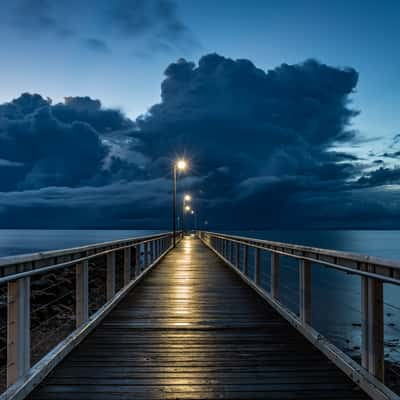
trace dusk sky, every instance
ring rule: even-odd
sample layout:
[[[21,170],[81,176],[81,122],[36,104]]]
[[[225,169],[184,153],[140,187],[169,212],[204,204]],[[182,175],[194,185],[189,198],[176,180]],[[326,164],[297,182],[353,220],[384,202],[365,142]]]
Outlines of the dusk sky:
[[[400,3],[396,1],[251,1],[89,0],[85,1],[7,0],[2,2],[0,33],[2,48],[0,107],[0,227],[121,227],[125,228],[168,227],[171,208],[171,163],[175,156],[185,154],[192,167],[180,180],[180,188],[193,194],[200,219],[217,228],[321,227],[326,228],[400,228],[400,119],[398,113],[400,101]]]

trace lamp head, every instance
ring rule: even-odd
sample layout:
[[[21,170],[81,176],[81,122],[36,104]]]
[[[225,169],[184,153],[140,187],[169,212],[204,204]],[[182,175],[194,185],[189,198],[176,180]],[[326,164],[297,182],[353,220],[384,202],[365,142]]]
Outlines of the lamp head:
[[[187,205],[185,207],[185,211],[188,212],[192,209],[189,208],[191,207]]]
[[[187,193],[184,197],[184,200],[187,201],[191,201],[192,197],[188,194]]]
[[[176,165],[177,169],[182,171],[186,169],[187,165],[187,162],[183,159],[176,161]]]

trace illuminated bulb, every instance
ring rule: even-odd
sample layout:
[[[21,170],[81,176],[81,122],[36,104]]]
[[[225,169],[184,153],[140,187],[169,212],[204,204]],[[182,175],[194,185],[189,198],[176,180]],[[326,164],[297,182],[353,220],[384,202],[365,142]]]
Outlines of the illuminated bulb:
[[[183,170],[186,169],[187,165],[186,161],[184,160],[180,160],[178,161],[177,161],[176,165],[179,170]]]
[[[186,205],[185,207],[185,211],[189,212],[191,210],[190,207],[191,206]]]
[[[191,196],[187,194],[184,196],[184,200],[187,201],[191,201]]]

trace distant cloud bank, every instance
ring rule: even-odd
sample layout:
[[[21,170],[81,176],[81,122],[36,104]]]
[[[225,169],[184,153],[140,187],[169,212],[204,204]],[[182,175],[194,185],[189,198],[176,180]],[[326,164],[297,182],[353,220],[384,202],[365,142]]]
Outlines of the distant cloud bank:
[[[0,108],[0,227],[167,227],[170,222],[171,196],[171,162],[178,155],[184,154],[190,159],[191,171],[180,179],[180,190],[192,191],[200,223],[205,220],[214,228],[399,228],[400,200],[400,168],[386,166],[385,159],[398,157],[400,150],[399,136],[395,135],[387,153],[376,159],[372,156],[363,160],[346,150],[360,139],[351,126],[352,118],[359,113],[351,106],[351,95],[357,86],[358,74],[354,69],[332,67],[313,60],[293,65],[283,64],[269,71],[260,70],[249,60],[234,60],[215,54],[208,54],[195,63],[181,59],[167,67],[162,85],[161,102],[152,106],[146,114],[133,121],[119,110],[103,108],[100,102],[89,97],[67,97],[63,103],[56,104],[37,94],[25,93]],[[173,3],[160,1],[157,16],[171,37],[185,33],[175,14]],[[127,34],[141,34],[144,29],[137,20],[124,15],[118,26]],[[99,51],[109,51],[94,40],[91,44]],[[122,18],[117,11],[111,18]],[[116,2],[121,8],[127,2]]]

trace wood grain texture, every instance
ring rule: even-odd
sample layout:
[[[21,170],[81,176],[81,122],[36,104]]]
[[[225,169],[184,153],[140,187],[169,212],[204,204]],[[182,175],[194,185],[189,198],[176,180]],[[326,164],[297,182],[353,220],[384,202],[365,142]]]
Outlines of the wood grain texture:
[[[197,239],[186,238],[127,296],[90,336],[69,355],[29,398],[34,399],[94,399],[98,400],[131,399],[368,399],[366,395],[255,293],[231,270]]]

